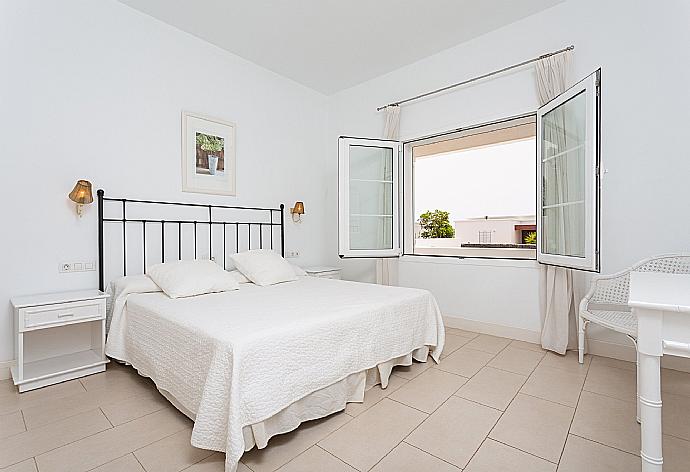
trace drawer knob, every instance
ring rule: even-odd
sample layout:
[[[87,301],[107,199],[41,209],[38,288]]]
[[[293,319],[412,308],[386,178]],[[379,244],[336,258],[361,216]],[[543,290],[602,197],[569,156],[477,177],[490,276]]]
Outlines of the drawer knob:
[[[74,313],[69,312],[67,313],[62,313],[58,314],[57,318],[63,318],[70,317],[74,316]]]

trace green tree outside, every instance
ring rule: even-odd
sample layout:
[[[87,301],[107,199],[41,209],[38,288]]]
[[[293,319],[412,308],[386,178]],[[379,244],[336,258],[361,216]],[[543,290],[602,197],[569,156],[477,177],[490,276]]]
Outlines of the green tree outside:
[[[449,220],[449,212],[443,211],[438,209],[433,211],[429,210],[420,215],[418,222],[421,227],[421,238],[453,238],[455,235],[455,231]]]

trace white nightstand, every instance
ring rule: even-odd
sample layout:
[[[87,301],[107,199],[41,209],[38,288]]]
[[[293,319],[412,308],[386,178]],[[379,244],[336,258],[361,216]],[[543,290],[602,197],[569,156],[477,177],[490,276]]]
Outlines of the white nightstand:
[[[13,380],[21,392],[104,371],[108,361],[105,355],[105,323],[107,294],[97,290],[84,290],[17,297],[10,299],[14,308],[15,338],[15,357],[17,364],[11,370]]]
[[[309,276],[323,278],[336,279],[340,279],[341,277],[340,273],[341,269],[336,267],[324,266],[315,266],[311,267],[305,267],[304,270]]]

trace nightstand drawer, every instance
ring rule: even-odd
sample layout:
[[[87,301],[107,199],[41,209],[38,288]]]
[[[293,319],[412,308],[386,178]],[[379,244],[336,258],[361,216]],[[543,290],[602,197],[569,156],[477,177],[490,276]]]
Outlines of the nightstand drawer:
[[[19,317],[22,328],[27,330],[50,326],[51,325],[68,324],[78,320],[89,319],[101,319],[105,316],[104,303],[98,300],[89,300],[89,301],[65,303],[50,305],[45,305],[26,308],[19,310]]]
[[[335,279],[341,279],[341,269],[336,267],[322,266],[313,266],[311,267],[305,267],[304,269],[307,274],[312,277],[320,278]]]

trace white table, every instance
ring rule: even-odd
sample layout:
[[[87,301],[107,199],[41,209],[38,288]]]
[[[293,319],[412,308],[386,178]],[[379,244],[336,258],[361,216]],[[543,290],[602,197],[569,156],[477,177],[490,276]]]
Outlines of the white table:
[[[690,357],[690,275],[643,272],[631,272],[630,277],[630,291],[629,304],[638,319],[639,393],[641,424],[641,455],[643,472],[661,472],[663,467],[662,446],[662,411],[660,365],[661,357],[665,354],[686,357]]]

